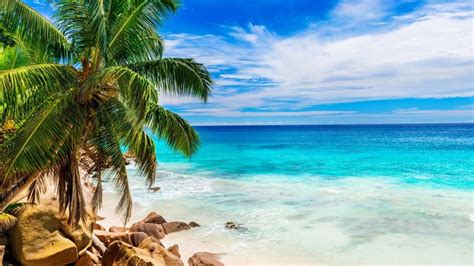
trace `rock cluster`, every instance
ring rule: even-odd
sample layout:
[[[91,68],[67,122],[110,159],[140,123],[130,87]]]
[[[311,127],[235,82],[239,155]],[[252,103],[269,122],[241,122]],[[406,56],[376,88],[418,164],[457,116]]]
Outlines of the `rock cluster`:
[[[184,266],[177,244],[167,248],[159,241],[169,234],[190,229],[199,225],[193,221],[189,224],[178,221],[167,222],[161,215],[153,212],[142,220],[134,224],[130,228],[114,226],[110,227],[108,231],[102,226],[89,219],[83,224],[73,227],[67,224],[66,218],[57,212],[57,202],[53,201],[26,209],[18,218],[18,222],[10,232],[11,246],[11,251],[15,259],[21,264],[38,266],[47,265],[61,265],[72,264],[80,266],[101,265],[145,265]],[[216,259],[216,254],[205,252],[201,252],[193,255],[188,261],[189,265],[201,266],[206,265],[224,265]],[[4,250],[0,250],[1,256]]]

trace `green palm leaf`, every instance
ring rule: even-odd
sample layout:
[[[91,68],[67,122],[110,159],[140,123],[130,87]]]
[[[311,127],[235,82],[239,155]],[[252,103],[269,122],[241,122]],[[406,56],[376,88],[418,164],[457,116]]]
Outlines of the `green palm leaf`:
[[[84,118],[80,107],[71,98],[71,94],[65,94],[60,97],[48,103],[45,107],[34,114],[28,119],[12,138],[8,139],[4,145],[5,151],[0,157],[5,162],[5,169],[2,184],[9,180],[14,174],[19,174],[28,175],[46,168],[50,164],[59,158],[56,157],[65,155],[60,153],[65,149],[64,145],[68,145],[67,139],[70,138],[78,139],[84,126]]]
[[[139,173],[145,176],[147,185],[152,185],[155,180],[157,163],[153,139],[147,134],[146,126],[171,147],[187,156],[195,154],[199,145],[199,137],[189,123],[178,115],[159,106],[159,93],[190,96],[206,101],[211,93],[212,80],[205,67],[191,59],[162,58],[163,42],[158,33],[157,28],[166,16],[177,9],[175,0],[88,0],[80,1],[62,0],[58,2],[52,23],[20,0],[0,0],[0,21],[16,46],[5,53],[0,60],[0,102],[1,122],[13,119],[19,128],[1,146],[2,152],[0,156],[3,174],[0,181],[5,188],[0,195],[0,206],[5,206],[19,190],[29,187],[29,200],[36,201],[43,190],[43,177],[53,176],[57,186],[60,210],[69,214],[69,222],[74,224],[84,220],[86,214],[80,179],[79,167],[84,167],[87,172],[92,174],[98,185],[93,197],[93,211],[102,206],[102,182],[110,177],[121,195],[116,211],[123,211],[125,222],[130,218],[132,202],[123,152],[124,147],[135,154]]]
[[[199,146],[200,142],[199,136],[189,123],[178,115],[160,106],[155,106],[147,115],[146,120],[149,126],[157,136],[165,140],[170,147],[180,152],[189,157],[194,154]]]
[[[69,46],[67,38],[47,19],[29,6],[21,1],[17,0],[0,0],[0,17],[8,31],[14,33],[24,42],[35,51],[48,53],[58,59],[68,57],[68,52]]]
[[[167,58],[158,60],[141,62],[129,65],[129,68],[150,80],[157,86],[159,90],[171,95],[188,96],[192,96],[206,101],[211,92],[212,80],[209,73],[203,65],[198,63],[191,59]]]
[[[44,99],[50,96],[51,94],[63,91],[73,85],[76,75],[75,70],[71,67],[66,65],[52,64],[36,64],[3,71],[0,71],[0,105],[13,110],[17,109],[21,103],[32,97],[38,97]]]

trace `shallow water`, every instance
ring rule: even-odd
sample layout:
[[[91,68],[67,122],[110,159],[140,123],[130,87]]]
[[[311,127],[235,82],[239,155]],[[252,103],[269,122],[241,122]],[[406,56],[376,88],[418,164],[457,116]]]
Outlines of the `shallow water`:
[[[156,193],[148,192],[133,168],[129,168],[135,207],[134,218],[139,219],[152,210],[161,212],[170,219],[199,222],[202,227],[169,237],[188,248],[224,253],[223,260],[229,264],[269,263],[295,264],[332,264],[336,263],[361,264],[474,264],[474,125],[401,125],[379,126],[299,126],[277,127],[199,127],[203,145],[197,156],[189,161],[170,151],[162,144],[158,145],[157,152],[160,163],[158,185],[163,189]],[[228,220],[243,224],[247,230],[229,231],[223,227]]]

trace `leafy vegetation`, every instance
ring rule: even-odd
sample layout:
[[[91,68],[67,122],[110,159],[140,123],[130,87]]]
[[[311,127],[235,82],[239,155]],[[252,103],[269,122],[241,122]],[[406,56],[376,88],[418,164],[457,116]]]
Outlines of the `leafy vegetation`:
[[[126,222],[131,215],[132,201],[122,148],[125,147],[136,155],[137,167],[150,187],[155,181],[156,163],[154,142],[145,129],[149,128],[152,132],[167,142],[169,146],[187,156],[194,155],[199,145],[199,135],[183,118],[159,105],[159,95],[164,94],[195,97],[206,102],[211,90],[212,80],[205,67],[191,59],[163,58],[164,44],[156,29],[165,17],[177,9],[177,3],[172,0],[64,0],[55,2],[57,8],[51,22],[23,2],[16,0],[0,0],[0,20],[8,37],[0,59],[0,95],[1,125],[13,120],[17,126],[14,134],[1,145],[2,177],[0,181],[3,189],[0,198],[4,207],[18,190],[28,186],[30,200],[34,201],[44,189],[44,179],[51,178],[56,184],[61,211],[69,214],[70,222],[77,223],[86,217],[86,206],[82,191],[80,170],[84,169],[96,179],[97,187],[93,200],[94,211],[101,207],[102,182],[107,179],[113,181],[121,196],[117,206]]]

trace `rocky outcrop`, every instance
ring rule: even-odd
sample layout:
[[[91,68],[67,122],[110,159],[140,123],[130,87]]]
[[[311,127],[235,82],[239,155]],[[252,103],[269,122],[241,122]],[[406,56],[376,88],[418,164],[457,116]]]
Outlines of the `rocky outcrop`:
[[[165,249],[161,243],[152,237],[149,237],[142,242],[139,247],[140,248],[149,252],[153,258],[159,260],[163,259],[165,262],[166,266],[184,266],[184,264],[177,255],[166,249]]]
[[[151,212],[142,220],[137,223],[148,223],[159,224],[163,224],[167,222],[163,217],[155,212]]]
[[[149,251],[139,248],[137,248],[120,241],[114,241],[108,246],[106,251],[103,256],[102,263],[103,266],[122,265],[147,265],[166,266],[165,261],[163,257],[153,257]]]
[[[86,251],[85,253],[81,255],[75,264],[75,266],[91,266],[100,264],[100,260],[98,256],[97,255],[92,253],[93,252]]]
[[[147,237],[137,248],[120,241],[115,241],[110,244],[104,254],[102,261],[102,265],[106,266],[111,265],[147,265],[180,266],[184,266],[184,264],[177,255],[163,247],[160,241],[152,237]]]
[[[171,222],[162,224],[163,227],[166,234],[170,234],[176,232],[182,231],[185,230],[189,230],[191,227],[187,224],[183,222],[175,221]]]
[[[109,232],[118,233],[123,233],[129,231],[129,228],[126,227],[112,226],[109,228]],[[104,229],[103,231],[105,231]]]
[[[189,258],[188,262],[189,266],[222,266],[225,265],[221,262],[217,260],[217,258],[218,254],[216,254],[208,252],[198,252],[193,255],[193,256]]]
[[[136,232],[118,233],[114,233],[103,231],[98,231],[94,230],[94,235],[106,246],[115,241],[120,241],[130,245],[133,246],[137,247],[142,241],[148,237],[148,235],[142,232]]]
[[[93,230],[100,230],[105,231],[106,229],[101,225],[97,223],[94,223],[93,226]]]
[[[179,247],[176,243],[175,245],[170,246],[167,250],[172,253],[179,258],[181,258],[181,256],[179,252]]]
[[[165,231],[162,225],[161,224],[147,223],[139,223],[132,225],[132,226],[129,231],[130,232],[141,232],[146,234],[146,235],[154,237],[158,239],[163,239],[165,236]]]
[[[83,254],[87,248],[91,246],[92,242],[91,235],[92,223],[90,222],[73,227],[67,224],[67,218],[59,214],[58,209],[57,202],[52,201],[45,202],[38,206],[27,207],[19,216],[16,225],[10,230],[11,238],[11,245],[12,253],[16,260],[23,264],[32,265],[61,265],[75,262],[78,258],[79,254]]]

